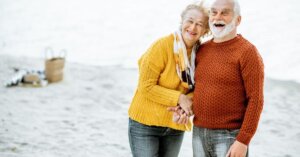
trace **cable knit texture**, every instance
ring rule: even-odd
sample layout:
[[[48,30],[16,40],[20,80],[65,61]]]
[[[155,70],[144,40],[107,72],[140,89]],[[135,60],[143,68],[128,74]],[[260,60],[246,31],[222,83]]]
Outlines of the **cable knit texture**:
[[[264,68],[262,59],[254,45],[245,39],[241,35],[237,35],[234,39],[220,43],[215,43],[211,40],[201,46],[197,54],[196,61],[197,66],[195,76],[196,84],[194,94],[193,110],[195,114],[194,121],[195,126],[213,129],[240,129],[237,139],[238,141],[248,145],[256,130],[263,107],[263,94]]]
[[[181,83],[179,78],[176,72],[174,56],[173,47],[174,38],[172,34],[162,38],[157,41],[153,44],[139,60],[139,81],[138,86],[133,99],[130,106],[129,111],[129,117],[134,120],[146,125],[153,126],[169,127],[178,130],[189,130],[191,127],[191,122],[187,125],[177,124],[172,121],[172,112],[167,111],[167,107],[173,106],[177,106],[177,104],[180,94],[186,92],[184,88],[180,85]]]

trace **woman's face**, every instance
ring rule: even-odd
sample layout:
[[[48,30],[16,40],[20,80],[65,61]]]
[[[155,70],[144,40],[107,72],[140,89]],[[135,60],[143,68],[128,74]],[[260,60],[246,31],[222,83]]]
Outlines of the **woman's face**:
[[[190,9],[192,10],[188,10],[183,18],[182,24],[182,28],[181,28],[183,39],[185,43],[187,48],[189,48],[193,47],[193,46],[205,32],[205,26],[207,21],[205,21],[205,16],[204,18],[203,13],[198,10],[194,9]]]

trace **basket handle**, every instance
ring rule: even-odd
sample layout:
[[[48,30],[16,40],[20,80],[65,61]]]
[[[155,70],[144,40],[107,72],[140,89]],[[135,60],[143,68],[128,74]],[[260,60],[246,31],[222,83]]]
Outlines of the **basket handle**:
[[[66,58],[67,54],[67,53],[66,49],[62,49],[59,54],[59,57],[64,58]]]
[[[45,49],[44,56],[45,54],[45,58],[46,60],[54,58],[54,52],[52,48],[50,47],[46,47]]]

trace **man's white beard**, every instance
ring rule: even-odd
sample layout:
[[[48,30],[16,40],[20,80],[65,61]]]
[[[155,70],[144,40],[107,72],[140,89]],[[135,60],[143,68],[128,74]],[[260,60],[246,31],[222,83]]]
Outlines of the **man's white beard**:
[[[209,26],[212,33],[214,37],[215,38],[219,39],[224,37],[229,34],[229,33],[235,29],[235,23],[236,25],[235,20],[236,22],[235,18],[228,24],[227,24],[223,21],[216,21],[210,22],[209,20]],[[224,27],[224,29],[220,30],[214,25],[214,24],[217,23],[226,25]]]

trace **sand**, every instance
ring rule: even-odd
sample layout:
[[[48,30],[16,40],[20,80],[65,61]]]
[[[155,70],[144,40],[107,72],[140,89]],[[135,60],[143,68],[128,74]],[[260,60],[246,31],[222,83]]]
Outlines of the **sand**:
[[[123,68],[119,66],[91,66],[80,64],[67,62],[65,69],[65,77],[62,82],[50,84],[44,87],[25,87],[21,86],[9,88],[0,85],[0,157],[47,157],[94,157],[98,156],[107,157],[127,157],[131,156],[127,137],[128,123],[127,110],[135,90],[138,78],[137,69]],[[288,81],[280,81],[267,78],[265,84],[265,103],[258,130],[250,145],[250,156],[257,157],[295,157],[300,155],[300,85],[294,82]],[[43,69],[43,59],[38,59],[15,57],[0,55],[0,71],[1,75],[0,80],[3,83],[14,75],[12,68],[16,67],[20,68]],[[185,136],[180,155],[182,157],[192,156],[191,135],[189,131]]]

